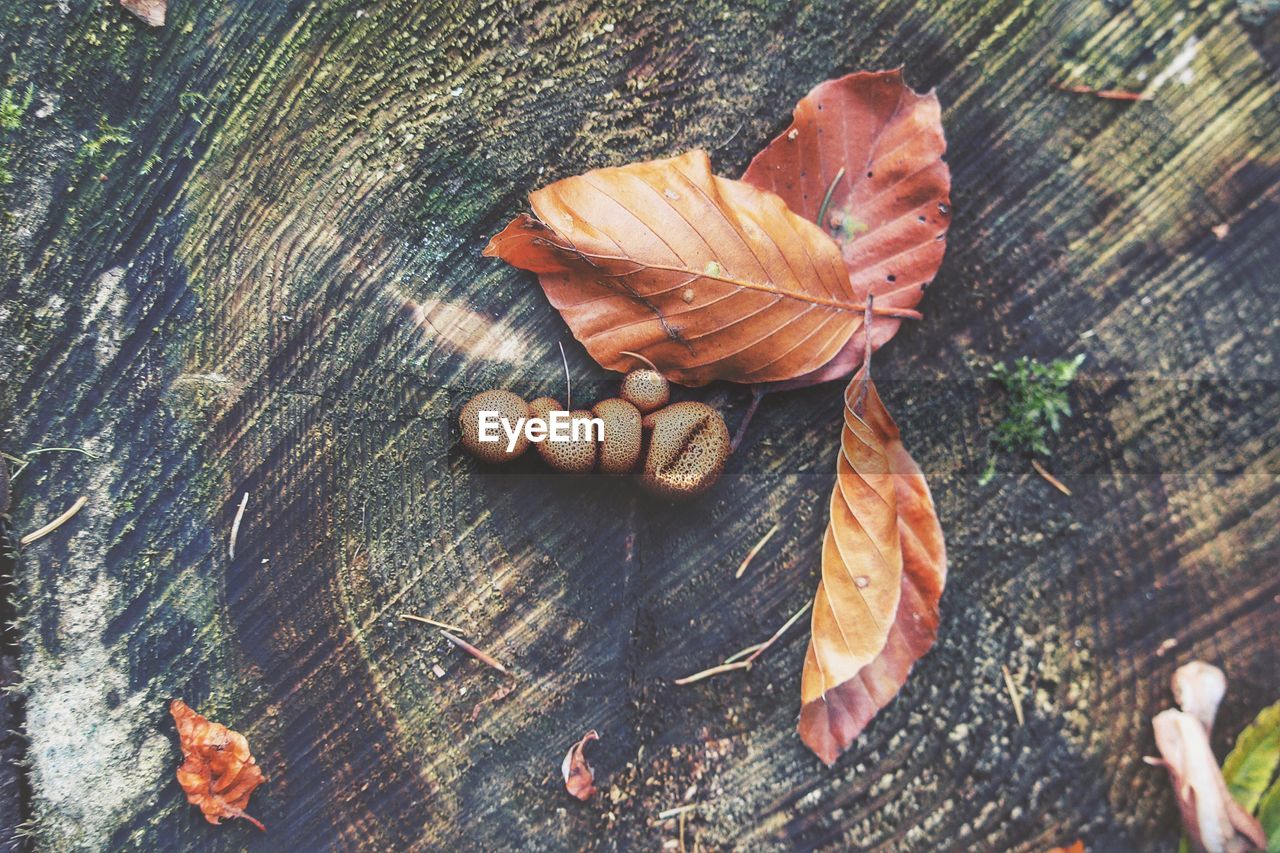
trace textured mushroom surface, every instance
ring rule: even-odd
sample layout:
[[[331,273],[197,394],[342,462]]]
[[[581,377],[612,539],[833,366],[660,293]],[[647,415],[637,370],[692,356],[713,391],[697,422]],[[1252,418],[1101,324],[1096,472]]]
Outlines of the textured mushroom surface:
[[[642,427],[651,431],[641,484],[648,490],[658,496],[679,500],[690,499],[705,493],[720,477],[729,454],[730,436],[726,425],[719,413],[704,403],[688,401],[675,404],[645,416]]]
[[[522,429],[516,439],[514,446],[508,451],[509,440],[504,429],[499,426],[499,439],[492,441],[481,441],[479,434],[480,413],[484,411],[494,411],[499,413],[499,418],[511,429],[515,429],[520,420],[528,416],[529,406],[521,397],[509,391],[501,390],[489,390],[476,395],[462,409],[459,420],[461,429],[463,446],[474,456],[482,461],[494,463],[509,461],[519,457],[527,450],[529,443]]]
[[[528,406],[530,416],[544,420],[548,419],[552,411],[563,411],[564,407],[554,398],[547,396],[541,396],[531,401]]]
[[[604,440],[600,443],[599,458],[599,471],[609,474],[622,474],[631,472],[639,459],[642,448],[642,415],[636,407],[625,400],[610,398],[597,403],[593,408],[593,414],[604,422]]]
[[[670,398],[670,385],[667,379],[654,370],[645,369],[629,372],[623,379],[619,396],[624,400],[631,403],[643,414],[648,414],[666,405]]]
[[[589,473],[594,469],[597,456],[597,443],[594,436],[589,430],[579,426],[579,430],[583,437],[578,440],[554,441],[549,438],[537,444],[537,450],[546,463],[556,470],[565,473]],[[583,410],[577,410],[570,413],[571,420],[576,421],[593,418],[593,413]]]

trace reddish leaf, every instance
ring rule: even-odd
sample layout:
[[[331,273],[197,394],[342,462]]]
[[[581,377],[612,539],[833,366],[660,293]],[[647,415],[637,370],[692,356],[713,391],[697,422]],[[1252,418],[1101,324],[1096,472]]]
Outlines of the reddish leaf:
[[[1163,759],[1150,761],[1166,767],[1173,784],[1184,827],[1197,849],[1238,853],[1267,846],[1267,839],[1258,821],[1232,798],[1209,743],[1209,733],[1201,720],[1187,712],[1169,709],[1155,716],[1152,721],[1156,743]]]
[[[624,372],[635,366],[634,352],[644,356],[670,379],[688,385],[701,385],[717,379],[748,383],[783,381],[814,371],[835,357],[861,322],[863,307],[855,298],[837,247],[814,225],[791,212],[778,197],[743,183],[712,176],[706,152],[694,151],[675,158],[597,170],[554,183],[529,196],[537,219],[521,215],[490,241],[484,253],[536,273],[549,298],[594,359],[607,369]]]
[[[850,673],[857,660],[847,661],[835,676],[825,677],[832,667],[819,656],[822,644],[817,642],[818,625],[815,617],[815,638],[806,657],[802,686],[802,706],[798,730],[803,741],[830,766],[872,719],[900,690],[916,661],[933,646],[939,621],[938,606],[946,575],[945,543],[925,477],[900,441],[898,431],[869,382],[865,405],[867,423],[883,423],[885,454],[892,481],[895,501],[895,530],[902,562],[900,593],[885,640],[873,658]],[[847,607],[839,621],[845,635],[879,637],[880,622],[872,620],[872,608]],[[862,374],[857,375],[846,390],[846,427],[842,447],[849,435],[850,401],[856,401]],[[863,558],[848,570],[869,578],[873,573],[857,566],[878,567],[878,560]],[[848,524],[848,517],[833,508],[829,531],[838,524]],[[863,499],[863,513],[869,512],[876,498]],[[823,573],[824,585],[828,574],[828,555],[824,550]],[[844,567],[832,566],[838,575]],[[844,450],[840,469],[844,470]]]
[[[900,71],[861,72],[821,83],[796,105],[792,123],[754,158],[741,180],[778,194],[793,211],[815,223],[830,192],[824,222],[817,223],[839,243],[858,302],[873,292],[876,307],[914,308],[939,269],[945,249],[944,237],[950,222],[950,174],[942,157],[946,148],[936,94],[918,94],[905,85]],[[822,369],[787,385],[795,387],[847,376],[862,360],[863,334],[849,336],[842,352]],[[877,349],[895,335],[901,321],[889,319],[875,322],[871,345]]]
[[[234,817],[245,819],[264,832],[266,827],[244,812],[252,791],[266,779],[251,753],[244,736],[220,724],[212,723],[176,698],[169,706],[178,731],[184,762],[176,772],[177,778],[190,803],[199,807],[208,822],[217,825],[225,818]]]
[[[562,771],[567,791],[580,800],[586,801],[598,792],[594,784],[594,770],[585,759],[584,748],[588,742],[598,740],[599,736],[595,730],[590,730],[570,748],[562,763]]]
[[[166,0],[120,0],[120,5],[152,27],[163,27],[166,19],[167,4]]]
[[[1078,840],[1065,847],[1057,847],[1051,848],[1045,853],[1086,853],[1085,847],[1082,841]]]

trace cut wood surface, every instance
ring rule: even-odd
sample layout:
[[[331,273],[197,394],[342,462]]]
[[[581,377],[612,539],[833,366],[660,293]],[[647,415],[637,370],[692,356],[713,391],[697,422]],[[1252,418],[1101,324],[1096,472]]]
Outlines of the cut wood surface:
[[[1213,739],[1219,758],[1253,714],[1280,696],[1280,506],[1275,306],[1280,300],[1280,83],[1277,20],[1245,19],[1234,0],[678,3],[171,2],[164,28],[151,28],[114,3],[0,1],[0,87],[33,96],[17,130],[0,130],[0,149],[13,182],[0,187],[0,450],[73,445],[98,454],[42,453],[14,483],[11,532],[35,531],[84,495],[83,510],[21,554],[15,575],[30,788],[5,782],[46,849],[657,849],[684,829],[689,848],[1042,849],[1082,838],[1090,850],[1171,849],[1178,815],[1164,771],[1143,764],[1176,665],[1197,656],[1223,667],[1230,683]],[[536,187],[586,170],[706,148],[721,175],[738,176],[816,83],[853,70],[901,67],[914,89],[939,93],[953,184],[947,256],[910,322],[877,354],[876,383],[938,502],[950,562],[937,644],[834,768],[826,770],[794,734],[806,631],[792,629],[751,668],[680,686],[671,682],[769,637],[815,590],[841,421],[841,382],[766,397],[718,486],[678,509],[647,498],[623,478],[550,476],[532,456],[507,469],[483,468],[457,447],[456,411],[475,391],[499,386],[530,397],[564,392],[557,340],[565,340],[576,404],[615,394],[614,378],[589,361],[532,276],[479,254]],[[997,359],[1088,356],[1049,470],[1073,490],[1067,498],[1014,458],[988,487],[977,487],[1000,397],[982,378]],[[250,803],[266,834],[239,820],[214,828],[185,799],[173,773],[181,760],[167,706],[173,697],[246,736],[267,778]],[[598,796],[582,803],[566,794],[559,764],[572,743],[590,729]],[[502,676],[402,612],[448,622],[514,674]],[[677,394],[717,405],[733,428],[751,399],[745,388],[715,386]],[[1151,99],[1126,103],[1062,91],[1052,84],[1143,90]],[[734,567],[775,522],[781,528],[736,582]],[[1026,723],[1018,726],[1001,667],[1020,688]],[[230,526],[249,494],[229,560]]]

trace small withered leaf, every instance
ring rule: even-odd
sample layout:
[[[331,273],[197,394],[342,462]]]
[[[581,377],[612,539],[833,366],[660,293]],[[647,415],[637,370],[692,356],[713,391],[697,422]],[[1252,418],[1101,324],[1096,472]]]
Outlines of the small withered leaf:
[[[562,762],[562,773],[567,791],[579,800],[586,801],[598,792],[594,782],[594,770],[586,760],[584,750],[586,743],[600,739],[598,734],[594,729],[589,731],[569,749]]]
[[[171,701],[170,709],[178,732],[184,761],[175,774],[190,803],[199,807],[208,822],[217,826],[225,818],[242,818],[265,832],[265,826],[244,811],[252,792],[266,779],[251,753],[245,737],[221,724],[211,722],[178,699]]]
[[[166,21],[167,5],[166,0],[120,0],[121,6],[152,27],[163,27]]]

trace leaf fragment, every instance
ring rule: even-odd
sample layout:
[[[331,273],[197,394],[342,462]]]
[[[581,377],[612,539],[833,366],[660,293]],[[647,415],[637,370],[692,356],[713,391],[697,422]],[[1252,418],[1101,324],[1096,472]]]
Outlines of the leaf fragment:
[[[1196,848],[1221,853],[1243,853],[1256,847],[1266,847],[1266,839],[1257,820],[1232,798],[1211,749],[1208,731],[1199,718],[1181,710],[1167,709],[1152,719],[1156,743],[1162,758],[1153,761],[1164,766],[1170,775],[1184,827]]]
[[[167,0],[120,0],[120,5],[127,10],[152,27],[163,27],[166,21],[167,5]]]
[[[265,779],[251,752],[244,736],[220,724],[210,722],[179,699],[171,701],[170,710],[176,725],[184,761],[175,774],[190,803],[199,807],[208,822],[217,826],[225,818],[242,818],[264,832],[266,827],[245,812],[251,794]]]
[[[584,751],[587,742],[599,740],[599,734],[594,729],[589,731],[569,749],[562,762],[562,773],[567,791],[579,800],[586,801],[598,792],[594,782],[594,770],[585,758]]]
[[[538,274],[547,296],[594,359],[607,369],[624,372],[634,366],[633,352],[650,361],[671,380],[695,387],[716,380],[757,383],[785,380],[816,370],[837,354],[860,324],[864,306],[856,297],[837,247],[818,227],[790,210],[780,197],[745,183],[715,177],[705,151],[692,151],[678,157],[597,170],[559,181],[530,194],[536,218],[522,214],[491,240],[484,253]]]
[[[1280,766],[1280,701],[1261,711],[1252,723],[1239,734],[1233,748],[1224,761],[1222,767],[1223,776],[1234,799],[1246,810],[1254,812]]]

